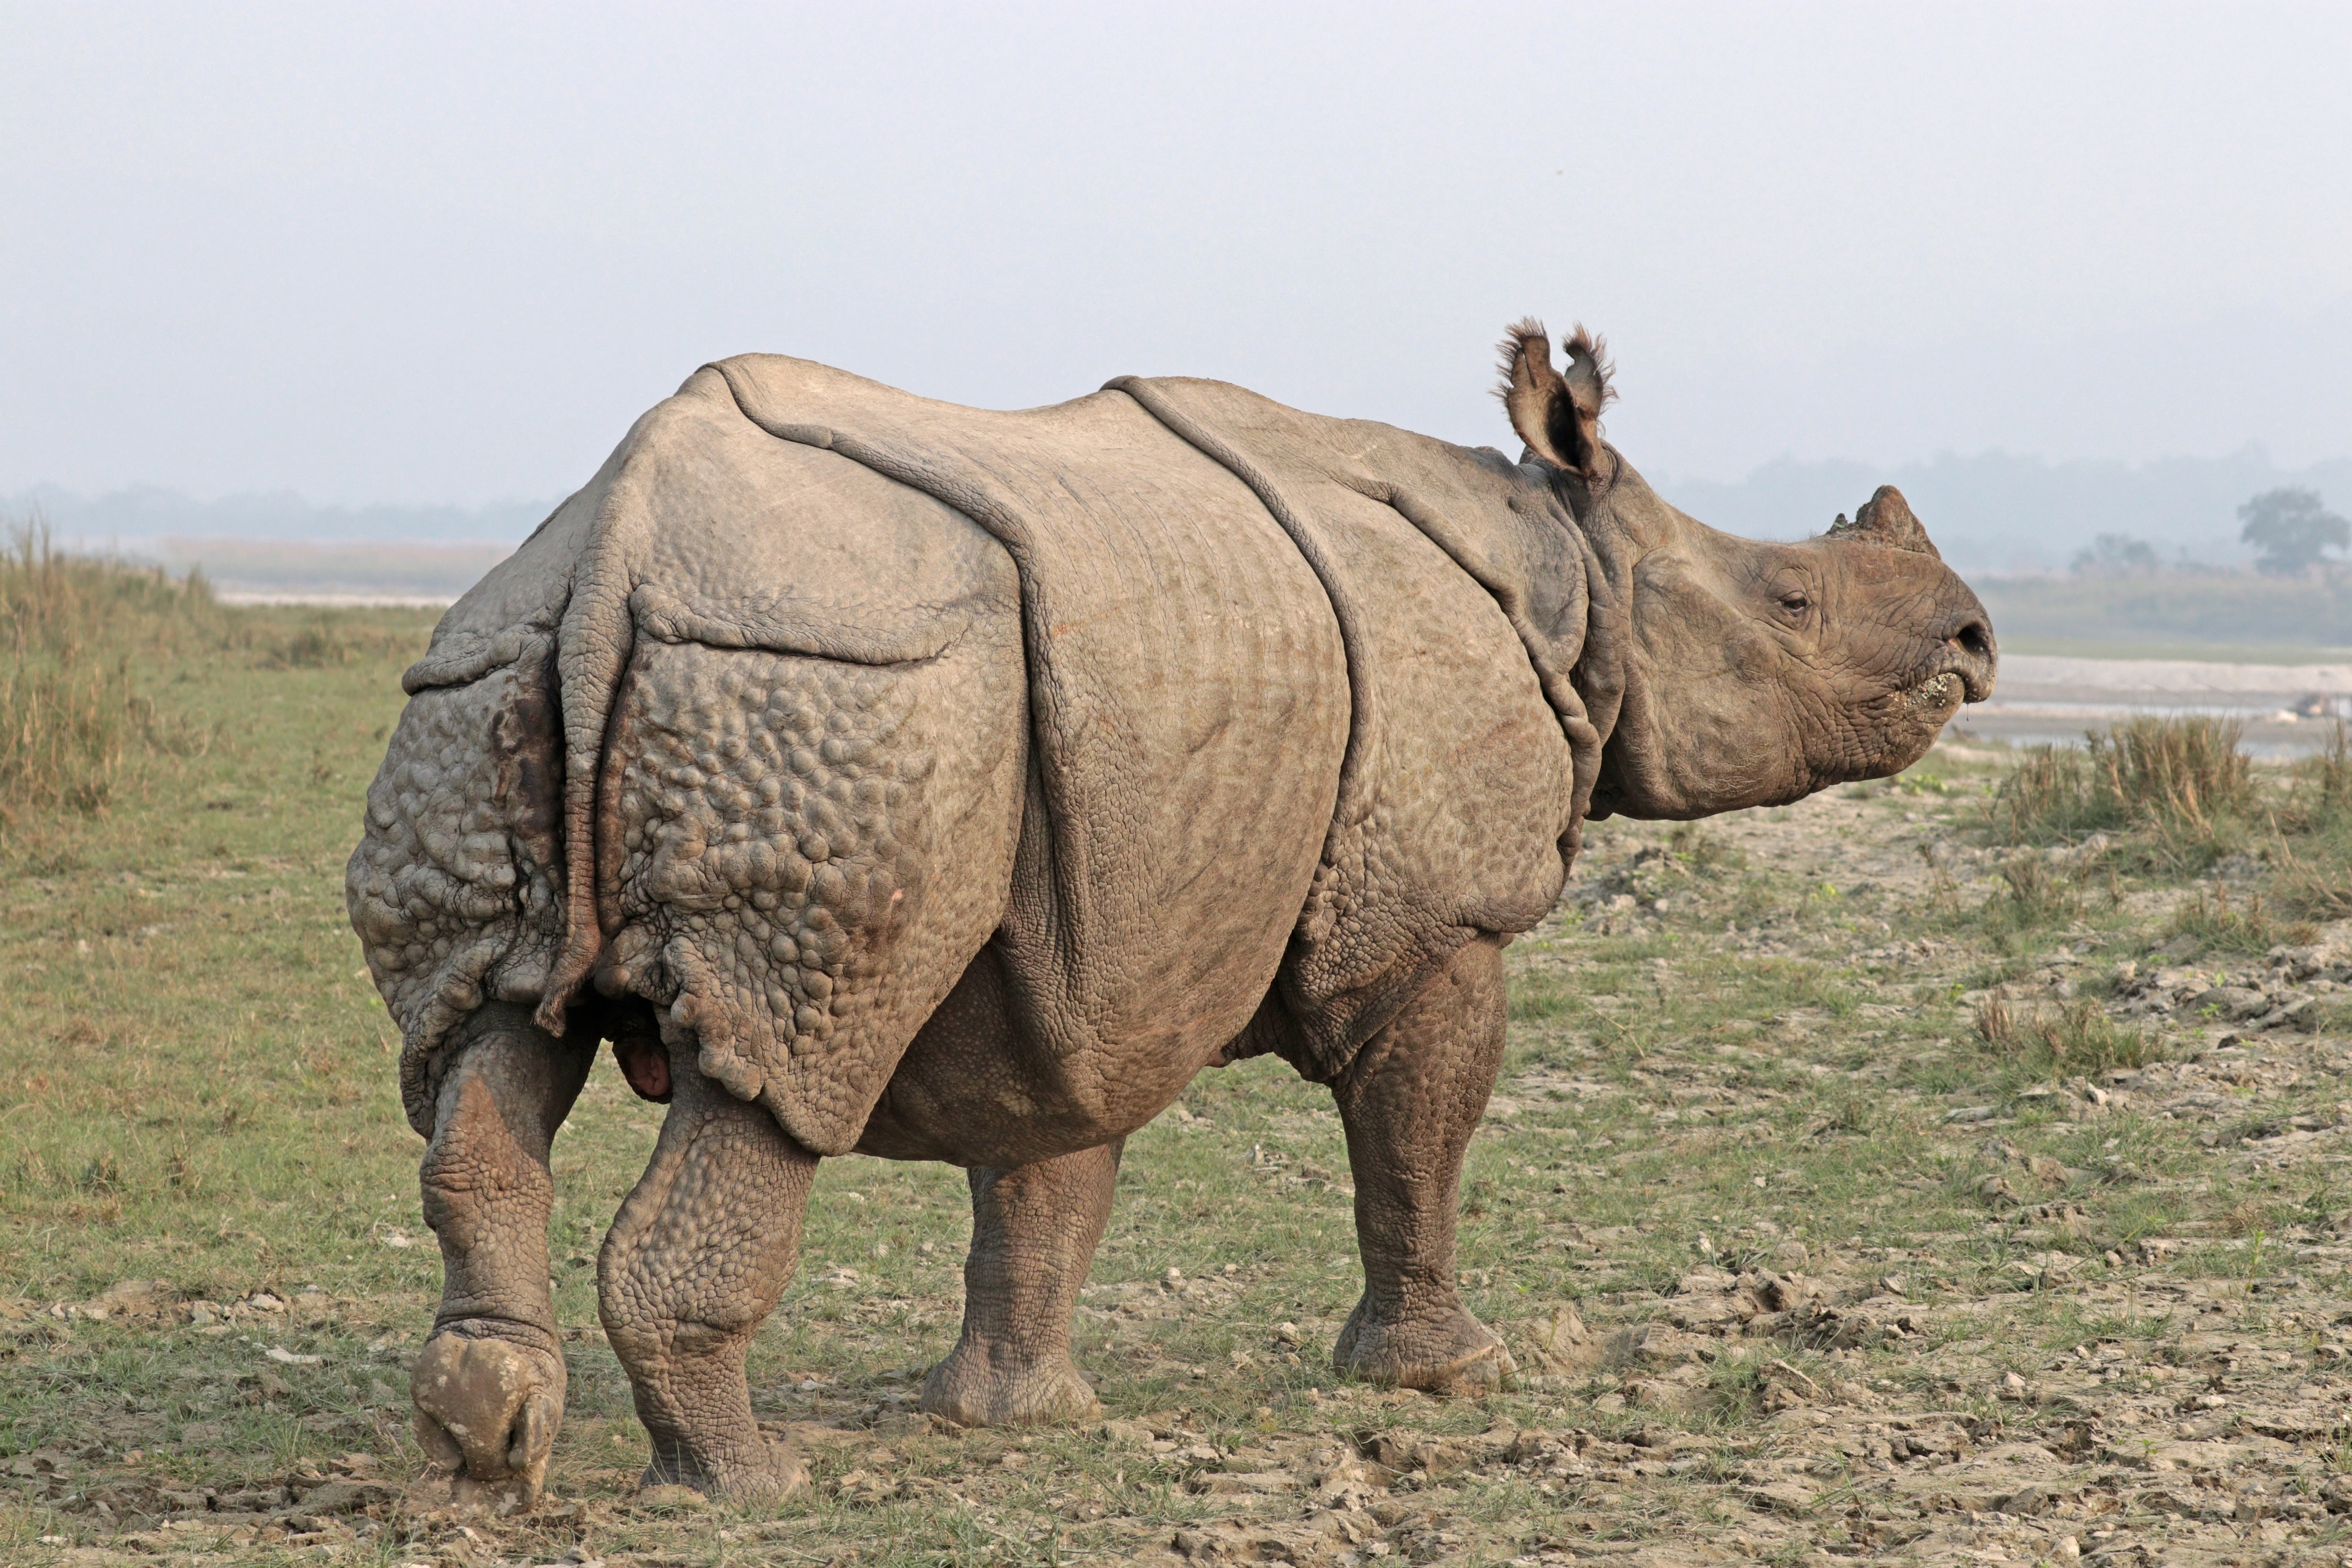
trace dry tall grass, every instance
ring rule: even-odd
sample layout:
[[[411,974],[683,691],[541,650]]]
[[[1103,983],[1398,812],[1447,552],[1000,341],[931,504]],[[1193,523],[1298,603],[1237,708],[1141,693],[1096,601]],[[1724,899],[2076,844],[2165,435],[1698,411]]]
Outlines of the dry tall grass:
[[[2277,826],[2275,899],[2290,911],[2314,920],[2333,921],[2352,917],[2352,734],[2339,720],[2326,749],[2300,763]]]
[[[1976,1032],[1989,1048],[2014,1062],[2027,1076],[2074,1075],[2095,1076],[2114,1068],[2142,1068],[2158,1058],[2162,1053],[2145,1031],[2116,1025],[2095,999],[2083,998],[2053,1010],[2017,1010],[2002,990],[1996,989],[1978,1005],[1975,1015]]]
[[[163,716],[137,687],[140,658],[184,637],[217,635],[226,616],[199,574],[176,582],[155,571],[60,552],[38,526],[17,527],[0,556],[0,836],[8,833],[33,814],[64,810],[91,815],[104,808],[136,758],[156,749],[183,752],[202,744],[202,734]]]
[[[2004,782],[1995,803],[1996,816],[2013,840],[2021,842],[2137,826],[2173,826],[2209,834],[2218,822],[2247,813],[2255,798],[2251,759],[2238,749],[2243,728],[2234,721],[2199,717],[2169,718],[2145,716],[2128,721],[2107,733],[2090,732],[2082,749],[2035,747]]]
[[[2176,927],[2220,949],[2252,952],[2294,937],[2303,922],[2352,918],[2352,742],[2340,721],[2320,754],[2259,778],[2250,758],[2237,749],[2241,728],[2232,721],[2144,717],[2117,727],[2111,734],[2091,733],[2081,750],[2043,746],[2030,750],[2000,784],[1991,806],[1994,833],[2015,845],[2078,840],[2095,831],[2118,835],[2117,850],[2132,859],[2182,874],[2201,870],[2227,854],[2249,853],[2267,867],[2263,892],[2234,907],[2222,891],[2186,905]],[[2011,879],[2011,898],[1999,901],[2005,915],[2025,907],[2030,891]]]

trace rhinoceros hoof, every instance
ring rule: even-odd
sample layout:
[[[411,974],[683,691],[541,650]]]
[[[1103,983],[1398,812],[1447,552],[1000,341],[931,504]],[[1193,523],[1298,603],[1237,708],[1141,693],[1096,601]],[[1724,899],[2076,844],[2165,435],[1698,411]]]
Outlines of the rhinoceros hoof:
[[[1459,1305],[1426,1314],[1406,1314],[1394,1321],[1375,1320],[1360,1300],[1336,1342],[1332,1364],[1342,1375],[1381,1385],[1415,1388],[1434,1394],[1475,1394],[1500,1387],[1517,1370],[1500,1338]]]
[[[426,1484],[441,1505],[508,1515],[532,1507],[543,1489],[548,1462],[563,1408],[566,1374],[560,1355],[498,1339],[475,1339],[445,1332],[429,1341],[411,1373],[415,1428],[420,1444],[439,1475]]]
[[[721,1455],[699,1455],[679,1448],[669,1448],[656,1441],[655,1457],[639,1479],[640,1490],[677,1487],[736,1502],[781,1500],[803,1490],[809,1485],[809,1470],[790,1450],[778,1444],[762,1442],[756,1447]]]
[[[950,1356],[933,1367],[925,1381],[919,1408],[966,1427],[1034,1426],[1072,1424],[1095,1418],[1102,1409],[1094,1391],[1066,1357],[1025,1368],[989,1367],[984,1356],[960,1344]]]

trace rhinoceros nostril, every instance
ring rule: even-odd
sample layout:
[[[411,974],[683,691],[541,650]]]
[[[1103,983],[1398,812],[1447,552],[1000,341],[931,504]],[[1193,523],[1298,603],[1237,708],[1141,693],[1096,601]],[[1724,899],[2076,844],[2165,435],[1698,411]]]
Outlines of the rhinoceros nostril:
[[[1982,658],[1990,656],[1992,646],[1990,630],[1982,621],[1971,621],[1947,639],[1949,646],[1958,651],[1973,658]]]

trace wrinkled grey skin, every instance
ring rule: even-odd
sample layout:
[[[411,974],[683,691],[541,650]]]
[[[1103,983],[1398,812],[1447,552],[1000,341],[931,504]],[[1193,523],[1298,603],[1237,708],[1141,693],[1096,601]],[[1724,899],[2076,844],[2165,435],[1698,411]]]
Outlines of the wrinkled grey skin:
[[[1555,900],[1588,814],[1691,818],[1899,771],[1995,673],[1988,619],[1891,489],[1822,537],[1789,546],[1730,539],[1667,507],[1599,435],[1607,369],[1580,331],[1562,374],[1531,323],[1505,342],[1506,408],[1528,450],[1519,462],[1365,423],[1317,419],[1213,382],[1128,381],[1060,407],[998,416],[929,403],[801,361],[752,357],[707,368],[641,422],[593,480],[443,620],[390,748],[349,874],[350,911],[404,1040],[401,1078],[447,1284],[414,1386],[418,1434],[454,1499],[508,1511],[538,1498],[562,1411],[566,1369],[548,1290],[549,1148],[605,1039],[635,1091],[670,1106],[654,1158],[609,1231],[598,1266],[601,1314],[653,1443],[645,1479],[746,1496],[788,1491],[805,1472],[757,1427],[743,1372],[747,1342],[787,1287],[815,1162],[848,1151],[965,1165],[975,1204],[963,1334],[924,1386],[924,1406],[969,1426],[1069,1421],[1097,1408],[1070,1354],[1070,1313],[1108,1217],[1121,1145],[1203,1068],[1271,1051],[1333,1090],[1349,1147],[1365,1289],[1333,1352],[1341,1373],[1437,1392],[1493,1385],[1511,1361],[1454,1289],[1455,1183],[1504,1048],[1503,948]]]

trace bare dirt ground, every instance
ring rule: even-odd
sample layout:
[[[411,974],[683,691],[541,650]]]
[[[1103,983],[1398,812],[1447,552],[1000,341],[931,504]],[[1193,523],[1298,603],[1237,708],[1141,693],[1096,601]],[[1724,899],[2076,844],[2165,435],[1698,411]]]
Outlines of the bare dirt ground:
[[[1328,1095],[1265,1060],[1208,1075],[1129,1146],[1116,1216],[1078,1313],[1080,1361],[1099,1382],[1102,1419],[1066,1432],[962,1432],[914,1411],[921,1368],[953,1340],[965,1205],[956,1173],[845,1159],[821,1174],[799,1279],[754,1352],[755,1403],[812,1460],[812,1492],[765,1511],[632,1489],[645,1446],[592,1306],[594,1247],[658,1121],[601,1067],[558,1148],[557,1300],[572,1339],[572,1399],[546,1508],[523,1520],[457,1519],[414,1508],[404,1367],[428,1327],[437,1271],[413,1196],[382,1173],[414,1153],[387,1089],[317,1088],[363,1178],[341,1176],[323,1137],[315,1205],[271,1197],[258,1252],[160,1248],[147,1279],[74,1293],[64,1207],[40,1210],[52,1236],[0,1319],[0,1558],[25,1563],[702,1563],[1397,1562],[2352,1563],[2351,928],[2299,930],[2257,950],[2211,911],[2243,907],[2253,864],[2239,857],[2183,882],[2130,873],[2094,843],[2044,852],[1991,847],[1979,831],[1989,765],[1945,752],[1905,779],[1687,828],[1603,823],[1558,913],[1515,948],[1511,1057],[1465,1179],[1463,1285],[1519,1363],[1516,1386],[1474,1400],[1348,1385],[1328,1372],[1328,1347],[1357,1291],[1344,1152]],[[43,930],[10,951],[63,973],[77,937]],[[286,869],[297,912],[332,873]],[[101,1226],[105,1175],[84,1173],[80,1197]],[[321,963],[350,968],[320,915]]]

